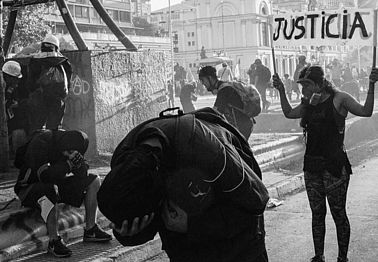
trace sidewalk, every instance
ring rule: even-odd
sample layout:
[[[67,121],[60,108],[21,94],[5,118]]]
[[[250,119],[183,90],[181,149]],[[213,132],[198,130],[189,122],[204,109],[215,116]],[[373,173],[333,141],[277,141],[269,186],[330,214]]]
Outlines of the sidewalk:
[[[0,228],[2,229],[0,235],[0,261],[7,261],[29,254],[46,250],[48,239],[46,233],[46,228],[37,211],[32,211],[25,208],[20,208],[20,203],[17,199],[6,209],[0,212]],[[259,162],[262,166],[263,170],[269,170],[269,162],[276,161],[290,155],[292,151],[299,152],[303,150],[303,146],[299,141],[300,134],[253,134],[251,138],[252,147]],[[63,211],[59,220],[59,230],[66,242],[72,242],[81,237],[83,232],[84,214],[83,208],[69,208],[62,206]],[[3,177],[8,177],[8,181],[0,184],[1,193],[0,198],[0,208],[4,206],[8,201],[16,197],[13,191],[13,187],[17,174],[17,169],[12,169],[9,173],[0,175]],[[103,177],[109,172],[110,166],[100,166],[89,170],[93,173]],[[268,180],[264,183],[269,183],[269,177],[275,182],[281,178],[279,173],[271,175],[264,175]],[[100,213],[99,218],[100,225],[106,228],[109,223]],[[107,248],[118,247],[117,241]],[[99,248],[95,253],[99,252],[103,249]],[[45,261],[50,261],[51,257]],[[80,251],[78,255],[83,254]],[[73,258],[73,261],[78,261]]]
[[[269,191],[271,197],[280,199],[299,190],[304,190],[303,175],[301,171],[304,146],[302,133],[276,134],[253,134],[250,141],[257,160],[263,171],[263,180]],[[19,209],[19,203],[14,202],[10,208],[0,213],[0,226],[2,230],[0,234],[0,261],[8,261],[27,254],[44,251],[48,241],[44,224],[38,220],[37,215]],[[138,247],[122,247],[114,239],[106,248],[102,246],[86,252],[78,247],[83,247],[82,243],[71,246],[78,250],[69,261],[118,261],[122,258],[128,261],[142,261],[160,253],[160,239],[156,239]],[[356,145],[364,139],[374,140],[378,133],[375,127],[378,120],[378,114],[369,119],[354,119],[348,120],[348,129],[345,141],[351,145]],[[60,229],[65,239],[71,242],[82,237],[83,209],[65,209],[64,217],[60,220]],[[13,199],[12,183],[4,184],[0,185],[5,190],[1,190],[2,199]],[[90,171],[103,177],[109,172],[109,167],[99,166]],[[29,261],[58,261],[47,255],[41,255]],[[109,222],[100,215],[100,223],[106,227]],[[0,208],[5,203],[0,200]]]

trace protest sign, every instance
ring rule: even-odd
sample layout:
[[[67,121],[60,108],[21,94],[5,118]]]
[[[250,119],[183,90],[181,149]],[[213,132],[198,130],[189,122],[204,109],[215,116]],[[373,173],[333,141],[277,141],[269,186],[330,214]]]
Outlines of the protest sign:
[[[339,45],[362,46],[376,46],[375,35],[375,25],[376,21],[375,16],[375,11],[371,9],[344,9],[340,10],[324,10],[283,14],[278,14],[273,16],[273,34],[272,38],[274,46],[296,46],[307,45],[320,46]]]

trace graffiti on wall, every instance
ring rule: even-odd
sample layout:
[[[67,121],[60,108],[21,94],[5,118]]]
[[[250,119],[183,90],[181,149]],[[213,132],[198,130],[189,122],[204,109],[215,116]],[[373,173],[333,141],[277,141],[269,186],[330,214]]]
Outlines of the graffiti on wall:
[[[73,119],[83,120],[84,119],[89,119],[93,115],[94,107],[94,103],[92,97],[92,93],[93,91],[91,86],[88,81],[85,80],[74,74],[71,79],[71,87],[70,94],[66,101],[66,110],[65,114],[69,117]]]

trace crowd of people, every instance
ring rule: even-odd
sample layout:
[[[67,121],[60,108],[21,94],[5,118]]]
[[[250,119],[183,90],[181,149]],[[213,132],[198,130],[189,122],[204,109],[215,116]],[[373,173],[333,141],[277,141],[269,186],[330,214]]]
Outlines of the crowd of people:
[[[326,206],[327,199],[336,225],[338,248],[338,262],[347,262],[350,233],[350,226],[346,210],[346,199],[350,176],[352,169],[344,146],[345,120],[348,113],[368,118],[373,114],[375,84],[378,80],[378,68],[371,69],[366,88],[367,94],[364,105],[341,87],[361,75],[348,66],[342,67],[335,61],[326,68],[308,64],[305,58],[300,56],[293,78],[286,73],[282,81],[278,74],[273,75],[259,58],[248,69],[249,83],[234,80],[226,63],[218,72],[213,66],[202,67],[198,72],[199,83],[216,97],[213,107],[195,110],[193,103],[196,99],[197,83],[183,81],[184,69],[177,64],[176,70],[180,74],[167,84],[169,108],[157,116],[134,127],[119,144],[115,150],[110,164],[111,170],[102,183],[98,175],[88,173],[89,167],[84,157],[89,141],[87,135],[79,130],[61,130],[61,126],[72,69],[67,59],[59,53],[59,45],[56,38],[49,36],[41,43],[41,52],[34,56],[30,63],[32,73],[28,78],[30,89],[24,101],[18,100],[18,84],[24,76],[20,64],[15,61],[7,61],[2,69],[6,87],[6,101],[8,122],[11,129],[13,117],[26,117],[29,127],[23,127],[28,138],[16,152],[15,165],[20,171],[14,190],[24,206],[38,209],[47,227],[49,238],[48,251],[59,258],[73,255],[58,233],[59,203],[85,208],[85,226],[83,241],[92,242],[108,242],[113,238],[96,224],[97,208],[110,220],[114,235],[121,244],[128,246],[139,245],[153,239],[158,232],[162,242],[162,246],[171,261],[187,262],[198,261],[233,261],[268,262],[268,255],[265,244],[264,211],[269,198],[268,192],[262,180],[263,175],[248,142],[255,123],[254,117],[261,112],[267,112],[270,104],[266,97],[268,89],[272,87],[277,90],[284,116],[291,119],[301,119],[300,124],[304,131],[306,146],[303,169],[307,194],[312,213],[312,232],[315,254],[311,262],[325,262],[324,249]],[[174,91],[177,81],[180,85],[180,98],[183,110],[174,111]],[[298,102],[293,108],[290,103],[294,93]]]

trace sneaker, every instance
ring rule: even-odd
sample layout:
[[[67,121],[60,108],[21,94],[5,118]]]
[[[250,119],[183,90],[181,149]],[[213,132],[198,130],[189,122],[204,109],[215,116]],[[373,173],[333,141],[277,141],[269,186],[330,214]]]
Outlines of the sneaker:
[[[112,236],[108,234],[100,228],[99,228],[97,224],[90,229],[88,230],[85,229],[84,232],[83,241],[86,242],[104,242],[112,240]]]
[[[311,259],[311,262],[325,262],[325,258],[322,254],[322,256],[317,255],[315,256]]]
[[[72,255],[72,251],[66,246],[60,236],[59,235],[58,239],[54,239],[49,241],[48,248],[48,253],[50,253],[54,255],[56,257],[60,258],[64,257],[68,257]]]

